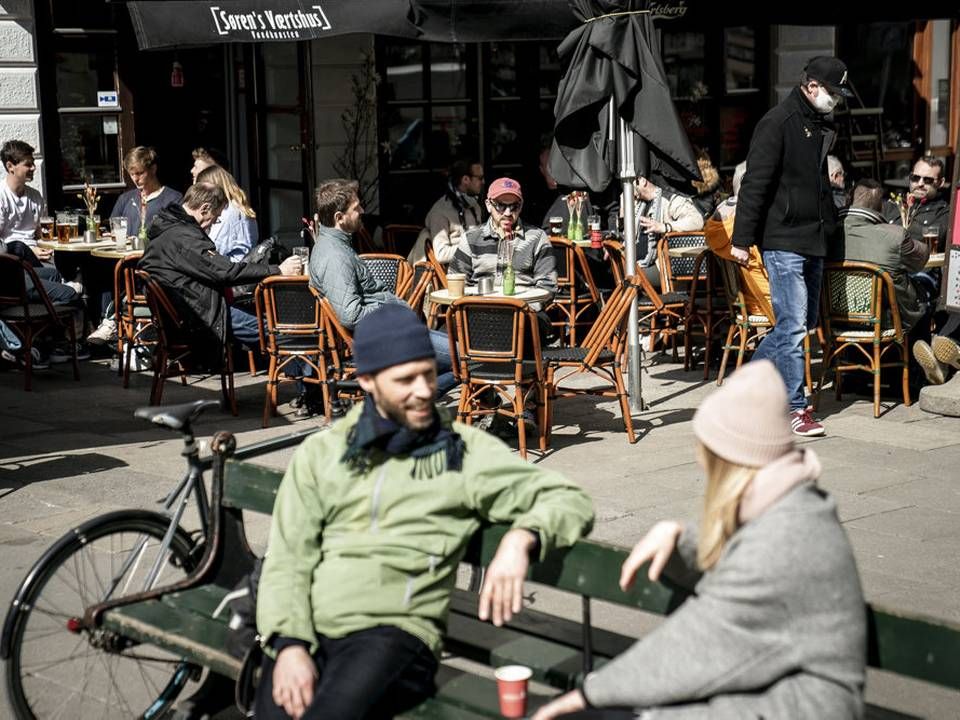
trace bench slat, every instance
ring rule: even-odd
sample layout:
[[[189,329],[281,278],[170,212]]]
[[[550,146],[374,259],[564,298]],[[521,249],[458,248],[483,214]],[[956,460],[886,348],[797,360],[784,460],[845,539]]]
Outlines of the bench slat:
[[[878,606],[868,606],[868,665],[879,669],[960,690],[960,625],[944,620],[929,619]]]
[[[225,465],[223,504],[229,507],[266,514],[272,514],[275,497],[284,473],[281,471],[247,462],[228,460]]]

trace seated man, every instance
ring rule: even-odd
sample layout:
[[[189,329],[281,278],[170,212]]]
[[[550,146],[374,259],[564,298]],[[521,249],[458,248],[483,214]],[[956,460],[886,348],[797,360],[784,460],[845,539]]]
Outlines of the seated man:
[[[522,189],[518,182],[509,178],[499,178],[489,186],[486,203],[490,218],[481,226],[470,230],[462,237],[450,266],[450,272],[465,274],[467,284],[475,284],[483,275],[498,278],[503,272],[505,252],[511,254],[517,285],[530,285],[555,293],[557,289],[556,259],[547,235],[539,227],[527,227],[518,222],[523,202]],[[540,310],[545,305],[531,302],[533,310]]]
[[[701,230],[704,225],[704,217],[689,197],[660,187],[644,177],[639,177],[636,182],[636,224],[638,243],[637,259],[654,288],[661,288],[661,278],[656,262],[657,242],[660,236],[672,232],[688,232]],[[648,240],[645,249],[642,239],[645,235]]]
[[[922,321],[931,310],[929,301],[922,289],[913,281],[911,274],[923,269],[929,255],[929,246],[919,238],[913,240],[900,224],[886,224],[882,215],[883,191],[879,182],[869,178],[859,180],[853,189],[851,206],[841,213],[843,231],[841,241],[832,246],[831,258],[865,262],[876,264],[890,274],[894,287],[902,325],[907,332],[916,327],[922,331]]]
[[[447,186],[444,195],[435,202],[425,218],[425,226],[411,250],[408,261],[412,264],[425,259],[425,243],[430,242],[438,262],[445,266],[449,264],[453,257],[460,239],[466,230],[480,225],[482,218],[482,210],[477,198],[482,191],[484,176],[482,163],[473,161],[458,161],[450,168]]]
[[[344,179],[331,179],[321,183],[316,192],[318,226],[309,265],[310,285],[329,301],[338,320],[348,331],[352,331],[359,321],[385,304],[405,304],[402,300],[384,287],[371,273],[352,247],[353,234],[361,228],[363,209],[358,198],[358,182]],[[436,353],[439,373],[437,385],[442,396],[457,384],[451,371],[452,365],[447,334],[430,330],[430,337]]]
[[[735,219],[737,198],[746,168],[746,162],[742,162],[736,166],[732,182],[733,194],[719,205],[713,215],[705,224],[704,231],[707,243],[715,255],[721,258],[737,262],[731,251],[733,230]],[[742,279],[742,289],[749,314],[771,317],[773,313],[767,272],[758,246],[751,246],[748,259]]]
[[[203,182],[190,186],[181,204],[175,204],[163,209],[157,214],[148,231],[149,243],[139,264],[140,268],[148,272],[168,293],[183,318],[197,337],[196,352],[200,361],[218,368],[226,340],[231,336],[250,348],[259,344],[257,317],[227,304],[223,288],[245,283],[255,283],[273,274],[300,275],[302,270],[300,258],[292,256],[279,265],[233,262],[218,253],[214,244],[205,232],[228,204],[222,189],[215,185]]]
[[[524,462],[493,437],[455,421],[434,404],[437,368],[428,331],[410,309],[392,303],[365,316],[354,329],[354,349],[358,378],[368,397],[335,426],[304,441],[293,457],[275,500],[272,528],[257,597],[257,627],[266,647],[254,713],[261,720],[292,717],[383,718],[400,714],[431,695],[456,572],[469,538],[483,521],[511,524],[486,572],[479,602],[479,617],[499,626],[521,610],[523,583],[530,557],[538,558],[554,547],[571,545],[590,529],[593,515],[589,496],[558,473]]]
[[[938,235],[937,244],[940,251],[944,250],[949,221],[950,205],[946,190],[947,183],[944,173],[944,163],[941,159],[931,156],[924,156],[916,162],[911,173],[908,177],[909,185],[908,195],[905,201],[909,203],[912,196],[912,205],[908,205],[904,210],[906,218],[902,217],[900,208],[889,200],[884,204],[882,214],[889,223],[906,227],[908,236],[912,240],[922,241],[925,231],[936,229]]]

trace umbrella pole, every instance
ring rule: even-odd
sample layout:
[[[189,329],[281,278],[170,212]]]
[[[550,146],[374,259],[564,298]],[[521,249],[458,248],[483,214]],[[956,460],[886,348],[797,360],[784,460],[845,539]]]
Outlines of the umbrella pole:
[[[623,211],[625,258],[626,272],[630,276],[637,273],[634,185],[637,173],[634,161],[634,135],[626,121],[618,117],[614,100],[612,97],[609,106],[609,137],[618,137],[619,165],[619,175],[622,182],[621,206]],[[643,401],[640,364],[641,358],[641,350],[639,340],[638,299],[636,296],[630,306],[628,325],[628,390],[631,408],[638,412],[646,409]]]

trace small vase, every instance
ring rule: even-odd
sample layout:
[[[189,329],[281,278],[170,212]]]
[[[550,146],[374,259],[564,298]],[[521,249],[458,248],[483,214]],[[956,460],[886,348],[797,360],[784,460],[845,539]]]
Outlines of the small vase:
[[[99,238],[99,216],[91,214],[86,217],[86,229],[87,233],[92,232],[93,240],[91,241],[96,242]]]

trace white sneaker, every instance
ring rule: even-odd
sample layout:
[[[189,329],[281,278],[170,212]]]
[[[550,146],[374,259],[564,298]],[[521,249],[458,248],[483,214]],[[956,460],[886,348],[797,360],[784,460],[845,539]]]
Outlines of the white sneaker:
[[[87,342],[96,345],[103,345],[111,342],[116,338],[117,326],[116,321],[112,318],[108,318],[103,319],[99,327],[87,336]]]
[[[84,291],[84,287],[81,282],[71,281],[62,283],[71,288],[80,296],[82,296]]]

